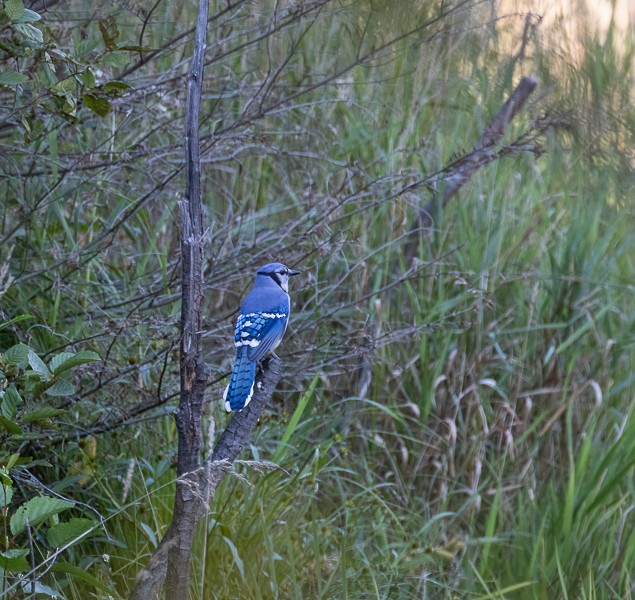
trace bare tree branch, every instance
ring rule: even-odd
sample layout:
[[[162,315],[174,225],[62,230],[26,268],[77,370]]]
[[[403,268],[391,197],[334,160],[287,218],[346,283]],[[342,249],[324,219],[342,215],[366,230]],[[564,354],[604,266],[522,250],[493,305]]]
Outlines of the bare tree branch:
[[[254,396],[245,409],[240,412],[236,413],[222,434],[213,452],[210,462],[227,461],[231,462],[235,460],[249,438],[263,411],[270,399],[281,376],[280,361],[273,357],[264,361],[262,374],[256,381]]]
[[[468,154],[455,161],[442,172],[440,178],[446,182],[442,197],[433,197],[419,212],[418,221],[411,232],[418,237],[419,229],[428,229],[433,226],[439,205],[443,209],[452,197],[467,183],[477,169],[497,159],[499,155],[495,147],[501,140],[508,125],[522,108],[537,85],[536,80],[530,77],[523,77],[508,99],[495,115],[479,140]]]

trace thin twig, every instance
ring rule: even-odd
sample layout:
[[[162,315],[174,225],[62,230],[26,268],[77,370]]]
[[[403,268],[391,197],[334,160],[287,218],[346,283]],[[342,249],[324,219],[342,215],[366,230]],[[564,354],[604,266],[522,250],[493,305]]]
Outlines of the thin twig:
[[[25,514],[25,521],[29,544],[29,558],[31,570],[29,577],[30,581],[31,595],[35,598],[36,589],[36,585],[35,568],[36,570],[34,548],[32,535],[29,518]]]

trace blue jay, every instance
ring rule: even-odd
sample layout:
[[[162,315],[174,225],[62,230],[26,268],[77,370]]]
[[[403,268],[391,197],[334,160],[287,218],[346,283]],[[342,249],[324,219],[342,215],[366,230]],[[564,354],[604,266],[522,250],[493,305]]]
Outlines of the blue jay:
[[[301,272],[292,270],[280,263],[269,263],[257,271],[254,286],[244,300],[239,312],[235,328],[234,344],[236,349],[236,357],[230,380],[223,396],[226,411],[241,411],[252,399],[257,364],[278,346],[286,330],[289,318],[290,302],[288,291],[288,278]]]

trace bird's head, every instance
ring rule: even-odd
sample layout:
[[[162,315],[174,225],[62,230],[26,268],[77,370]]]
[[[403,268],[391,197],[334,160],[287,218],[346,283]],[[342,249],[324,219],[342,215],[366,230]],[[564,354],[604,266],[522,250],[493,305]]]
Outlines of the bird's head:
[[[286,292],[288,293],[288,283],[289,277],[300,274],[300,271],[287,268],[283,263],[269,263],[258,270],[256,275],[269,277],[274,281]]]

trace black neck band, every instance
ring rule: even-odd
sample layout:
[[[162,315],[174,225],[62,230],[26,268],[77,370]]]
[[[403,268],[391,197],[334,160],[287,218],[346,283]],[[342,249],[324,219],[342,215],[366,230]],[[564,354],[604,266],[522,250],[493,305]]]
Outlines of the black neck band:
[[[281,287],[281,284],[277,277],[277,273],[273,272],[274,273],[269,273],[259,272],[256,274],[263,276],[267,276],[271,278],[277,285]]]

